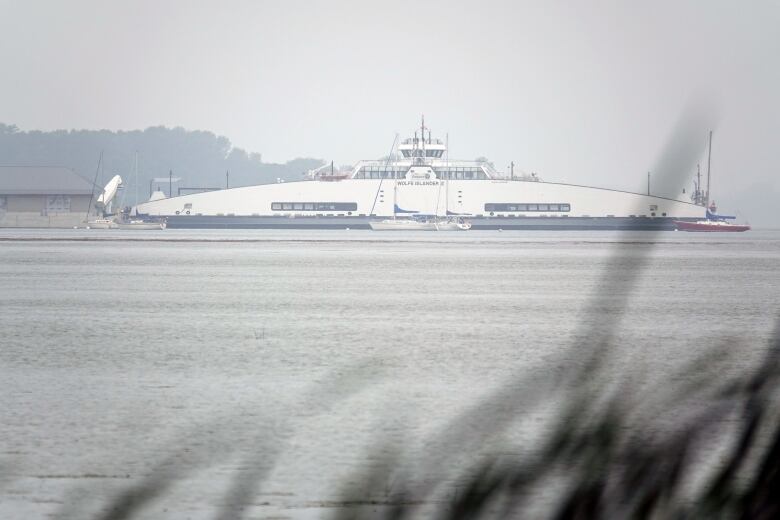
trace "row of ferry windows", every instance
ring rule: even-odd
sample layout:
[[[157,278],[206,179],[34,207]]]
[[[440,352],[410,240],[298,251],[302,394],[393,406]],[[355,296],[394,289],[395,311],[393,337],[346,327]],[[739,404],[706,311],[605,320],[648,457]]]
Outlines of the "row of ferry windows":
[[[439,179],[462,180],[486,179],[488,178],[484,171],[480,168],[453,168],[448,170],[435,170],[436,175]],[[402,179],[406,177],[406,171],[394,170],[388,170],[369,168],[362,168],[355,176],[356,179]]]
[[[534,204],[530,203],[487,203],[485,206],[485,212],[569,212],[571,208],[570,204],[566,203],[553,204],[547,203],[543,204],[539,203]]]
[[[402,153],[405,158],[414,157],[423,157],[423,150],[419,149],[417,150],[402,150]],[[444,150],[432,150],[428,149],[430,150],[425,150],[425,157],[440,158],[444,155]]]
[[[270,207],[274,211],[353,211],[357,211],[357,203],[351,202],[273,202]]]

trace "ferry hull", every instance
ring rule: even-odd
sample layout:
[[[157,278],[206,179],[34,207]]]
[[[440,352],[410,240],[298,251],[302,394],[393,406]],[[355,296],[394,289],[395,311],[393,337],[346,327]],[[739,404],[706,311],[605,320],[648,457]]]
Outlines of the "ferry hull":
[[[473,230],[613,230],[672,231],[676,229],[674,222],[681,219],[640,217],[468,217]],[[370,229],[370,219],[366,217],[297,217],[293,218],[278,216],[168,216],[167,227],[171,229]],[[693,217],[690,221],[699,220]]]

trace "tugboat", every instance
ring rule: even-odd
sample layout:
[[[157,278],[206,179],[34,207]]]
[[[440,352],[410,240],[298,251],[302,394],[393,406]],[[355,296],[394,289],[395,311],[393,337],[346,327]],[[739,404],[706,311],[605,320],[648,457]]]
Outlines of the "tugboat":
[[[681,221],[675,220],[674,223],[678,231],[702,232],[743,232],[752,229],[748,224],[733,224],[726,221],[736,219],[736,216],[716,215],[717,207],[713,200],[706,213],[706,220],[692,221]]]

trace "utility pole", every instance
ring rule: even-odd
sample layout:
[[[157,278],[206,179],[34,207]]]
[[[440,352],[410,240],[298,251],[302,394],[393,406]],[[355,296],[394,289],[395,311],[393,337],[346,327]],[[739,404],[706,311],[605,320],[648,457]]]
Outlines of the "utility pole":
[[[169,170],[169,198],[173,196],[172,193],[172,170]]]
[[[648,172],[647,175],[647,194],[649,197],[650,193],[650,172]]]
[[[511,180],[514,180],[514,172],[513,174],[514,168],[514,163],[513,160],[510,164],[510,176]]]
[[[226,170],[226,189],[229,189],[229,170]]]

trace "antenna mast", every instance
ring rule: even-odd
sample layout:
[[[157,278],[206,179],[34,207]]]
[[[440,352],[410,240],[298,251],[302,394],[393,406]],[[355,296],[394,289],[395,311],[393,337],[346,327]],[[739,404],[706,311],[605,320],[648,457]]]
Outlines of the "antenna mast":
[[[425,132],[424,117],[424,113],[421,117],[422,122],[421,125],[421,130],[422,150],[422,155],[424,159],[426,154],[425,151]]]

